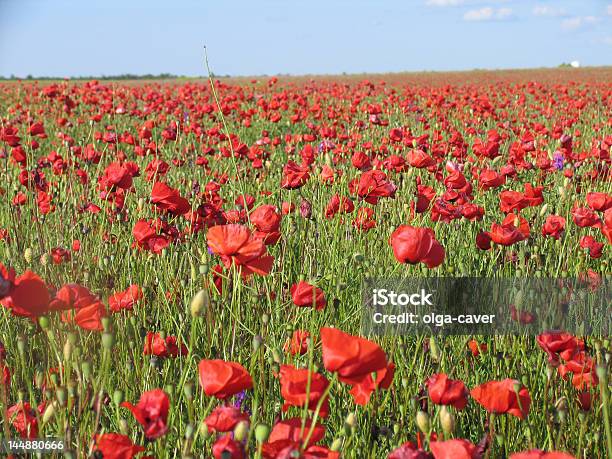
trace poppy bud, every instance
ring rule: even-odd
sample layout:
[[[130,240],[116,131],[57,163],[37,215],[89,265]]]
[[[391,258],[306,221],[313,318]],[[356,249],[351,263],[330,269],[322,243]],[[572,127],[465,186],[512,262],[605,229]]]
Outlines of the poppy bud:
[[[72,343],[68,340],[66,340],[66,341],[63,348],[63,356],[65,361],[66,361],[70,360],[74,347]]]
[[[429,345],[430,355],[432,359],[436,362],[438,362],[440,358],[440,350],[437,344],[435,337],[430,337],[429,340]]]
[[[263,338],[259,335],[255,335],[253,338],[253,344],[252,342],[254,352],[257,352],[263,343]]]
[[[101,321],[104,331],[109,332],[111,329],[112,321],[111,323],[111,318],[107,316],[108,317],[102,317]]]
[[[111,333],[106,332],[102,334],[102,344],[104,348],[104,349],[111,350],[114,345],[114,335]]]
[[[44,382],[44,375],[45,377],[43,370],[39,368],[37,368],[35,374],[35,386],[40,389],[43,386]]]
[[[42,417],[43,424],[45,424],[50,421],[53,417],[55,413],[57,407],[57,403],[58,402],[54,401],[50,403],[49,403],[46,408],[43,414],[43,419]]]
[[[184,386],[183,389],[184,394],[186,399],[189,400],[193,400],[193,390],[194,386],[192,381],[187,381]]]
[[[265,326],[266,325],[270,322],[269,321],[270,318],[268,314],[264,313],[262,316],[262,322]]]
[[[334,452],[338,452],[341,451],[343,443],[343,438],[341,437],[334,439],[330,447],[330,450]]]
[[[300,214],[303,218],[308,219],[310,219],[312,215],[312,207],[311,203],[307,200],[303,199],[300,204]]]
[[[190,277],[192,281],[195,281],[197,278],[197,273],[195,265],[192,263],[190,263]]]
[[[596,372],[597,376],[600,380],[601,385],[606,388],[608,381],[608,377],[607,370],[605,366],[600,364],[596,366]]]
[[[114,391],[113,396],[113,401],[118,407],[124,400],[124,394],[122,390],[117,389],[117,390]]]
[[[141,212],[143,211],[145,203],[145,199],[141,197],[141,198],[138,199],[137,206],[138,211]]]
[[[357,419],[355,413],[349,413],[346,418],[345,420],[345,424],[349,427],[352,428],[356,427],[357,423]]]
[[[192,438],[194,432],[194,428],[192,424],[190,423],[189,422],[186,426],[185,431],[185,438],[188,440]]]
[[[127,421],[123,418],[122,417],[119,421],[119,429],[120,433],[124,435],[128,435],[129,434],[129,430]]]
[[[204,311],[206,309],[210,306],[210,300],[208,296],[208,292],[205,290],[199,290],[193,298],[190,305],[190,312],[192,317],[199,317]]]
[[[240,421],[235,427],[233,432],[234,434],[234,439],[239,442],[241,442],[247,438],[249,431],[249,422],[247,421]]]
[[[30,248],[26,248],[24,251],[24,257],[25,261],[29,264],[32,262],[33,254],[32,249]]]
[[[266,442],[270,434],[270,428],[267,424],[259,423],[255,428],[255,436],[257,443],[262,444]]]
[[[202,275],[208,274],[209,268],[208,264],[204,263],[204,264],[199,265],[199,273]]]
[[[24,335],[19,335],[17,339],[17,348],[20,355],[21,356],[25,356],[26,339]]]
[[[422,411],[418,411],[416,417],[416,424],[420,431],[425,434],[428,435],[430,431],[430,418],[428,414],[426,412]]]
[[[445,435],[450,437],[453,433],[455,429],[455,419],[454,415],[450,412],[446,406],[442,406],[440,413],[440,420],[443,431]]]
[[[547,203],[543,205],[539,213],[539,216],[542,217],[545,215],[548,209],[548,205]]]
[[[39,324],[42,329],[45,330],[49,327],[50,321],[48,317],[46,316],[41,316],[38,321]]]
[[[91,362],[90,362],[86,360],[82,363],[81,368],[83,375],[84,379],[87,380],[91,375]]]
[[[59,405],[63,407],[66,406],[67,396],[67,392],[65,387],[59,386],[61,387],[57,387],[56,392],[56,396],[57,400],[59,403]]]

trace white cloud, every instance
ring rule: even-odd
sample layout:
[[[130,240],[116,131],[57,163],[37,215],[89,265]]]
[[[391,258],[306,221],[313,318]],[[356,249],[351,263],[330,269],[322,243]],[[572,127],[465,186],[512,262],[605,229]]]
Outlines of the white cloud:
[[[536,5],[532,11],[535,16],[557,17],[566,15],[566,12],[564,8],[559,8],[551,6],[545,5]]]
[[[463,19],[467,21],[485,21],[502,20],[510,18],[512,15],[512,9],[507,7],[496,9],[489,7],[484,7],[482,8],[468,11],[464,14]]]
[[[463,0],[426,0],[426,5],[429,6],[441,7],[458,6],[462,4],[463,4]]]
[[[561,26],[564,30],[570,31],[579,29],[587,25],[591,25],[597,23],[600,19],[594,16],[577,16],[566,19],[562,21]]]
[[[609,15],[612,16],[612,4],[608,4],[606,8],[606,12],[608,16]]]

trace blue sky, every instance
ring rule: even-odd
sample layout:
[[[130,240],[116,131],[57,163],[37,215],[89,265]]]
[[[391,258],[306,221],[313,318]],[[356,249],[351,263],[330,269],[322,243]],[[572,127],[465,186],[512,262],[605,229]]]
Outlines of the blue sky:
[[[517,68],[551,66],[575,60],[584,65],[612,65],[612,0],[537,1],[517,0],[172,0],[0,0],[0,75],[68,76],[160,73],[164,72],[192,76],[205,74],[202,46],[207,45],[212,69],[217,74],[245,75],[354,73],[487,68]]]

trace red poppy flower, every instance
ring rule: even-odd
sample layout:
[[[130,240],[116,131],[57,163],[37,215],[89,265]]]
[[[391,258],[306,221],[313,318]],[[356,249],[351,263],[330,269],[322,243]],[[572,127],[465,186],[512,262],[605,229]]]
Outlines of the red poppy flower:
[[[326,304],[325,294],[321,289],[310,284],[304,281],[299,281],[298,283],[293,285],[290,289],[293,303],[299,307],[315,307],[317,311],[324,308]]]
[[[140,398],[139,403],[135,406],[128,402],[121,403],[121,406],[130,410],[138,422],[142,425],[145,436],[149,439],[155,439],[161,437],[166,433],[168,428],[166,424],[169,410],[169,401],[168,396],[162,389],[155,389],[143,393]]]
[[[147,332],[145,339],[143,354],[146,355],[154,355],[161,358],[171,357],[174,358],[180,355],[187,355],[188,351],[186,346],[183,344],[178,342],[176,337],[172,336],[166,336],[165,339],[161,337],[159,333]]]
[[[244,390],[253,388],[253,381],[246,369],[239,364],[234,362],[226,362],[222,360],[208,360],[204,359],[199,362],[198,368],[199,372],[199,382],[207,396],[214,396],[220,399],[224,399]]]
[[[286,163],[283,169],[283,173],[281,183],[281,188],[288,189],[296,189],[302,187],[306,183],[309,178],[309,168],[300,166],[298,164],[291,160]]]
[[[263,240],[265,245],[273,245],[278,241],[281,235],[280,230],[281,215],[276,207],[271,205],[262,205],[255,209],[249,216],[250,221],[256,229],[254,236]]]
[[[308,348],[308,340],[310,337],[310,332],[303,330],[295,330],[293,333],[291,338],[287,340],[283,348],[284,351],[292,355],[303,355],[307,352]]]
[[[314,410],[330,382],[324,376],[318,373],[309,371],[308,369],[298,369],[290,365],[281,365],[279,372],[279,379],[281,387],[281,394],[285,402],[282,409],[285,411],[291,406],[303,407],[307,402],[309,410]],[[320,412],[321,417],[326,417],[329,410],[329,399],[323,401]]]
[[[128,436],[115,433],[105,433],[107,434],[95,435],[94,452],[100,452],[104,459],[132,459],[141,452],[145,451],[145,448],[139,445],[134,445]]]
[[[243,448],[241,444],[233,439],[232,435],[229,433],[217,439],[213,445],[212,450],[213,455],[214,459],[243,459],[246,457]]]
[[[592,209],[598,211],[604,212],[611,208],[612,208],[612,196],[608,194],[599,192],[589,192],[586,197],[587,205]]]
[[[604,244],[598,242],[591,236],[587,235],[580,238],[579,244],[582,249],[588,249],[589,256],[594,259],[599,259],[602,255]]]
[[[512,379],[507,379],[499,381],[490,381],[480,385],[471,390],[471,396],[489,412],[497,414],[503,414],[507,413],[523,419],[527,416],[531,402],[530,396],[528,390],[517,381]],[[518,397],[514,387],[515,385],[519,385]]]
[[[548,215],[542,229],[542,235],[552,237],[558,240],[564,232],[565,228],[566,221],[563,217],[555,215]]]
[[[11,310],[12,315],[33,318],[38,317],[47,313],[49,309],[50,297],[49,292],[45,283],[41,278],[28,269],[25,273],[15,278],[9,296],[5,296],[0,302],[5,307]]]
[[[151,197],[151,202],[160,209],[176,215],[181,215],[191,210],[191,206],[189,202],[179,194],[178,190],[172,188],[162,182],[156,182],[152,188]]]
[[[377,170],[370,170],[362,174],[357,185],[357,195],[370,204],[376,204],[381,197],[387,197],[394,198],[397,187],[387,179],[387,175],[383,171]]]
[[[467,405],[467,399],[468,393],[467,389],[462,381],[448,379],[447,375],[443,373],[432,375],[425,383],[427,387],[429,396],[433,402],[438,405],[453,405],[456,409],[461,410]]]
[[[395,258],[401,263],[406,263],[415,264],[419,262],[425,263],[428,268],[433,268],[438,266],[443,262],[445,255],[445,250],[435,238],[433,230],[429,228],[423,228],[413,227],[406,225],[400,225],[392,234],[389,241],[393,249]]]
[[[476,357],[487,350],[488,347],[486,343],[479,344],[476,340],[473,339],[468,342],[468,346],[473,356]]]
[[[288,440],[292,442],[303,442],[308,436],[312,429],[312,433],[309,440],[308,446],[315,444],[322,440],[325,434],[325,427],[319,424],[312,426],[312,421],[308,419],[306,420],[305,427],[302,432],[302,417],[296,417],[277,422],[273,427],[268,439],[268,443],[272,444],[276,442],[282,442]]]
[[[249,229],[241,225],[234,224],[214,226],[208,230],[207,238],[208,244],[212,252],[220,256],[222,261],[226,268],[230,268],[233,264],[240,268],[241,275],[246,276],[255,273],[261,275],[269,274],[271,270],[274,257],[267,255],[266,248],[263,242],[259,239],[253,237]]]
[[[204,421],[210,433],[219,432],[231,432],[239,422],[244,421],[249,422],[249,415],[242,412],[239,408],[229,405],[216,407],[206,418]]]
[[[477,447],[465,439],[450,439],[452,440],[440,441],[434,441],[430,442],[430,448],[435,459],[481,459],[481,454]]]
[[[412,442],[408,441],[399,447],[389,453],[387,459],[431,459],[434,457],[427,452],[421,449],[416,445]]]
[[[489,234],[491,241],[497,244],[505,246],[509,246],[521,241],[525,240],[525,235],[518,227],[511,223],[504,224],[500,225],[496,223],[492,223],[491,230],[488,234]]]
[[[38,437],[38,426],[36,414],[34,410],[28,402],[20,402],[8,408],[7,416],[13,426],[21,438],[33,439]]]
[[[600,225],[601,221],[598,215],[592,210],[588,208],[584,207],[577,207],[572,210],[572,217],[575,224],[580,227],[596,227]]]
[[[116,292],[108,298],[109,309],[113,312],[118,312],[122,310],[132,310],[135,304],[141,300],[144,296],[141,288],[137,284],[132,284],[125,291]]]

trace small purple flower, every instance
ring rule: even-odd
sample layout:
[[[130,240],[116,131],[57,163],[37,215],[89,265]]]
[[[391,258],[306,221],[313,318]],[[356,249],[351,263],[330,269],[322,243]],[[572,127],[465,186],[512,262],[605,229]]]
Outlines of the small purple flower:
[[[553,164],[555,168],[559,171],[563,169],[564,163],[564,157],[562,153],[558,151],[556,151],[553,155]]]
[[[214,253],[210,247],[208,246],[207,245],[207,250],[209,255],[213,255]]]
[[[318,147],[318,151],[321,152],[326,152],[334,149],[335,148],[335,144],[332,142],[328,140],[323,140],[319,145]]]

